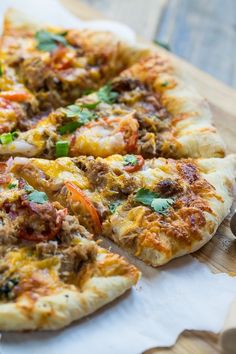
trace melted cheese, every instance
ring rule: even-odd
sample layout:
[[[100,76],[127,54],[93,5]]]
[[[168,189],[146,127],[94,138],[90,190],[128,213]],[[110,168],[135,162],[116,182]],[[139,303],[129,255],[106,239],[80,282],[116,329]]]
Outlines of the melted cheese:
[[[39,168],[43,171],[45,172],[45,174],[59,182],[72,181],[74,181],[80,188],[85,189],[89,187],[89,182],[87,178],[81,172],[69,158],[63,158],[53,161],[49,160],[37,159],[33,159],[31,160],[34,165]]]

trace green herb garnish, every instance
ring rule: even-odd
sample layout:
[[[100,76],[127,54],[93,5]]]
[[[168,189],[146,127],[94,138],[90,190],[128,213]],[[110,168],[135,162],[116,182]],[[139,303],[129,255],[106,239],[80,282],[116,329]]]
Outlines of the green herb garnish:
[[[67,118],[75,118],[78,120],[76,121],[70,122],[58,128],[59,133],[62,134],[70,133],[77,129],[77,128],[82,126],[88,123],[93,120],[97,119],[97,115],[93,112],[89,111],[86,107],[84,110],[81,106],[75,105],[71,105],[61,111],[65,114]]]
[[[48,51],[50,52],[54,50],[58,47],[58,44],[61,44],[65,46],[68,46],[68,42],[67,41],[64,37],[66,33],[66,32],[60,34],[56,34],[43,30],[41,30],[36,32],[35,37],[37,41],[37,49],[41,50],[42,51]]]
[[[138,160],[136,156],[134,155],[128,155],[124,156],[124,163],[123,161],[124,166],[133,166],[137,164]]]
[[[86,108],[90,110],[91,110],[95,109],[100,102],[101,101],[97,101],[93,103],[83,103],[79,106],[82,108]]]
[[[143,188],[140,188],[142,189],[139,189],[135,197],[135,199],[136,201],[148,206],[150,206],[154,198],[158,198],[158,195],[155,193],[147,189]]]
[[[72,122],[70,122],[58,128],[58,130],[61,135],[74,132],[77,128],[81,126],[80,122],[74,121]]]
[[[106,86],[101,87],[97,93],[98,98],[103,102],[107,103],[108,104],[113,104],[116,100],[118,96],[118,93],[114,91],[112,91],[112,88],[110,84],[104,85]]]
[[[19,135],[15,132],[11,133],[10,131],[9,133],[5,133],[1,135],[0,136],[0,140],[1,144],[5,145],[11,143],[14,139],[14,138],[18,136]]]
[[[0,77],[4,76],[3,75],[3,67],[1,62],[0,64]]]
[[[86,96],[96,91],[92,88],[86,88],[88,89],[83,90],[81,95],[84,96]]]
[[[119,205],[121,205],[121,201],[113,201],[115,202],[111,202],[108,207],[110,212],[113,214],[113,212],[114,214],[116,210]]]
[[[0,286],[0,298],[14,299],[13,298],[15,297],[14,290],[15,286],[17,286],[19,282],[19,279],[16,277],[12,278],[9,278],[5,280],[5,282],[1,285]]]
[[[171,49],[168,43],[162,42],[158,40],[154,40],[154,43],[163,48],[169,51],[171,51]]]
[[[63,111],[69,119],[70,118],[75,118],[79,119],[79,122],[81,126],[85,124],[86,124],[92,120],[98,119],[97,118],[97,116],[94,112],[90,112],[88,109],[84,109],[77,105],[71,105],[64,109],[63,110]]]
[[[169,84],[169,82],[167,81],[163,81],[165,82],[161,83],[161,86],[164,87],[168,86]]]
[[[162,198],[156,193],[144,188],[140,188],[142,189],[139,189],[135,197],[135,200],[140,203],[148,206],[155,211],[160,214],[164,215],[172,204],[174,203],[174,199],[170,198]]]
[[[34,188],[27,183],[24,185],[24,189],[26,192],[30,192],[34,191]]]
[[[18,185],[18,183],[12,183],[8,184],[7,188],[9,189],[13,189],[17,187]]]
[[[25,183],[24,187],[23,187],[25,191],[26,191],[28,195],[27,194],[27,199],[32,202],[39,204],[43,204],[48,201],[48,197],[47,197],[46,193],[35,190],[34,188],[27,183]]]
[[[69,150],[69,142],[67,141],[57,141],[56,144],[56,156],[57,158],[62,157],[68,156]]]
[[[35,203],[39,204],[43,204],[48,201],[48,197],[47,197],[46,193],[35,190],[33,191],[29,194],[28,195],[28,200]]]

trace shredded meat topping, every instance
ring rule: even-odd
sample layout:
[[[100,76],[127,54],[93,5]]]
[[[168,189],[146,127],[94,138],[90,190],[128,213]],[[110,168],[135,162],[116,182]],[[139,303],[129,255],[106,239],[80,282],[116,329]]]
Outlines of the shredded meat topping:
[[[168,178],[159,182],[156,187],[155,191],[161,195],[162,196],[166,197],[170,197],[175,195],[181,192],[183,189],[180,184],[176,181],[170,178]]]
[[[116,91],[119,93],[121,93],[125,91],[131,91],[138,87],[143,88],[144,88],[144,85],[138,80],[127,77],[120,77],[118,78],[117,78],[112,81],[112,90]]]
[[[92,235],[80,224],[78,220],[75,216],[67,215],[63,221],[61,231],[60,229],[59,239],[61,243],[66,244],[70,244],[70,242],[76,234],[77,237],[79,235],[88,239],[92,239]]]
[[[84,262],[91,261],[95,260],[97,252],[97,249],[96,244],[92,243],[88,243],[87,245],[81,245],[79,244],[75,246],[70,247],[61,253],[61,264],[60,269],[59,271],[61,276],[65,281],[70,277],[71,273],[78,272],[84,263]]]
[[[109,169],[108,165],[102,162],[94,160],[91,160],[88,164],[86,174],[90,181],[94,187],[98,187],[102,188],[106,183],[106,175],[108,174],[109,170]]]
[[[59,232],[62,226],[62,222],[65,216],[64,210],[56,210],[51,203],[47,202],[40,204],[27,200],[27,195],[22,195],[16,202],[6,202],[2,205],[2,209],[5,213],[4,224],[2,228],[2,233],[8,236],[2,236],[1,241],[2,243],[7,241],[14,244],[17,238],[24,239],[37,242],[46,239],[53,239]]]
[[[36,253],[37,257],[42,259],[56,254],[58,247],[58,245],[56,241],[50,241],[48,242],[41,242],[37,244],[36,245]]]
[[[0,245],[15,245],[18,241],[17,235],[18,233],[18,228],[17,223],[16,223],[9,218],[8,219],[3,211],[1,211],[0,218]]]

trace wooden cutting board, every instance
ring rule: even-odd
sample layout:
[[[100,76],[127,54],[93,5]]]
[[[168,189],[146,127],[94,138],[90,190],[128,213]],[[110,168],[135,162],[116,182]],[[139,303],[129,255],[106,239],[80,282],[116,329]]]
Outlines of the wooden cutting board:
[[[236,91],[230,88],[171,53],[159,48],[160,51],[168,54],[182,69],[188,78],[201,94],[207,98],[211,107],[214,117],[215,124],[219,130],[227,145],[228,153],[236,153]],[[233,276],[236,276],[236,239],[231,232],[229,226],[229,216],[224,221],[211,241],[192,256],[205,263],[211,268],[213,272],[226,272]],[[145,354],[169,353],[176,354],[211,354],[220,353],[220,347],[218,343],[218,339],[219,335],[201,331],[186,331],[182,333],[175,346],[169,349],[165,348],[153,349],[146,351]],[[104,19],[103,15],[79,0],[60,0],[63,5],[75,15],[85,20],[91,20]]]

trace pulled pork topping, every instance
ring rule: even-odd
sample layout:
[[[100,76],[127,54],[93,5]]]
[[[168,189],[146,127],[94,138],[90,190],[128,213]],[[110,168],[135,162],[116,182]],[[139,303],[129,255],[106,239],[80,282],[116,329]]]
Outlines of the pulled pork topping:
[[[81,268],[84,263],[84,262],[91,261],[95,260],[97,253],[97,248],[95,243],[90,242],[87,244],[78,244],[74,246],[68,248],[63,251],[60,256],[61,258],[61,264],[60,269],[59,271],[61,276],[65,281],[69,280],[71,273],[77,273]]]
[[[62,228],[62,223],[67,213],[66,209],[57,210],[55,206],[56,204],[50,203],[47,196],[44,192],[40,192],[34,189],[22,179],[18,179],[18,190],[14,192],[18,194],[14,200],[5,199],[2,204],[1,209],[1,219],[2,221],[0,227],[0,244],[13,244],[17,243],[17,239],[22,239],[30,241],[40,242],[41,241],[54,239]]]
[[[100,161],[94,160],[92,160],[88,162],[86,174],[89,179],[91,183],[94,187],[98,187],[103,188],[107,181],[106,175],[108,174],[109,170],[109,169],[108,165]]]
[[[159,193],[162,196],[167,197],[171,197],[181,192],[183,189],[180,184],[176,181],[170,178],[168,178],[163,180],[158,183],[155,189],[155,192]]]

